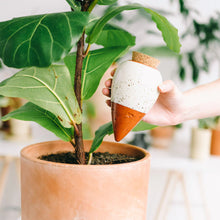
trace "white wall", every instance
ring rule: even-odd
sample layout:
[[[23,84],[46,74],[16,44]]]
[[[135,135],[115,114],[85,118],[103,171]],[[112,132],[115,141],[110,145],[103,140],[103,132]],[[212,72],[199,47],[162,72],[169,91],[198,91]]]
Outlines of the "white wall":
[[[0,21],[8,20],[14,17],[46,13],[51,12],[68,11],[69,7],[65,0],[0,0]],[[162,59],[160,69],[165,79],[172,79],[175,81],[182,91],[189,89],[197,85],[212,81],[219,77],[219,61],[215,59],[212,64],[211,69],[209,74],[202,74],[197,84],[192,83],[191,78],[187,78],[184,83],[181,83],[177,75],[177,69],[174,61],[169,59]],[[205,175],[206,188],[209,195],[209,203],[212,208],[212,219],[216,220],[220,219],[220,216],[218,208],[220,193],[216,194],[216,189],[220,184],[220,177],[215,175],[209,175]],[[158,170],[151,173],[151,177],[149,199],[149,208],[151,209],[149,215],[149,220],[153,219],[156,204],[155,195],[159,198],[165,178],[165,173]],[[169,20],[182,32],[183,22],[178,16],[176,3],[170,4],[170,0],[140,0],[134,2],[139,2],[153,8],[170,11],[176,14],[175,16],[169,16]],[[220,1],[216,0],[196,0],[192,1],[188,0],[189,4],[200,12],[200,17],[201,21],[206,21],[209,17],[213,15],[216,10],[220,10]],[[137,26],[128,25],[128,29],[138,35],[137,38],[138,45],[144,45],[147,40],[154,44],[157,43],[153,38],[145,39],[141,36],[145,29],[142,28],[144,24],[140,21]],[[190,128],[196,121],[186,122],[184,126],[182,135],[186,135],[186,139],[188,140],[188,145],[184,147],[189,147],[190,137]],[[0,79],[4,78],[8,72],[14,72],[5,68],[0,73]],[[173,219],[177,220],[186,219],[175,216],[172,216],[172,211],[167,219],[171,220]],[[183,50],[193,46],[193,41],[186,44],[188,45],[183,45]],[[34,125],[34,136],[38,137],[36,132],[40,129]],[[121,0],[120,3],[123,4],[130,1],[126,0]],[[184,210],[180,210],[180,215],[184,216]],[[41,130],[43,134],[47,133],[43,130]],[[193,195],[194,191],[191,191],[193,198]],[[201,219],[197,217],[196,219]]]

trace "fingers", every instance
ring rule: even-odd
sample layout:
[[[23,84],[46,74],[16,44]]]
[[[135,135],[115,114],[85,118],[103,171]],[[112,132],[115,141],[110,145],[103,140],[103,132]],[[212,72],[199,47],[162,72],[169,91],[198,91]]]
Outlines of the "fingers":
[[[113,79],[109,79],[105,82],[105,86],[108,88],[111,88],[112,80]]]
[[[112,79],[108,79],[105,83],[106,88],[104,88],[103,87],[102,92],[105,96],[110,97],[111,95],[111,91]],[[114,71],[110,73],[112,74],[110,75],[114,75]]]
[[[104,88],[103,87],[102,92],[105,96],[110,97],[111,95],[110,89],[106,88]]]
[[[169,80],[164,81],[162,84],[161,83],[158,87],[158,89],[160,93],[166,93],[171,92],[175,89],[175,85],[173,81]]]
[[[108,97],[111,97],[111,91],[112,79],[110,79],[112,78],[108,79],[105,83],[106,88],[103,88],[102,91],[103,94]],[[111,107],[111,100],[106,100],[106,104],[110,107]],[[111,72],[111,76],[113,77],[115,73],[116,69],[116,68],[112,71]]]

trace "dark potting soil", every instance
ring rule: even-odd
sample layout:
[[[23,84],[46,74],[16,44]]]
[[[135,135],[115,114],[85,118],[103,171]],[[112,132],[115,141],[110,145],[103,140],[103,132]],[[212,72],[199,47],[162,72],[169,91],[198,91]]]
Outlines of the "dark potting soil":
[[[140,158],[135,157],[126,155],[124,154],[111,154],[108,152],[100,153],[102,152],[96,152],[98,153],[93,153],[92,163],[90,164],[95,165],[100,165],[117,164],[131,162],[139,160]],[[61,163],[72,164],[77,164],[77,159],[76,161],[75,153],[69,152],[58,152],[60,153],[46,155],[40,156],[39,159],[48,161]],[[86,163],[87,163],[89,155],[90,154],[86,153]]]

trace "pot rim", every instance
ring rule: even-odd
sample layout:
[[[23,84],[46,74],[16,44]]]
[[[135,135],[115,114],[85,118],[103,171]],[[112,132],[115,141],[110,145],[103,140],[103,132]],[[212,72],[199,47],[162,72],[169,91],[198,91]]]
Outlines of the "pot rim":
[[[23,148],[20,153],[20,157],[23,159],[36,163],[44,165],[51,166],[66,168],[71,168],[69,167],[76,168],[85,168],[89,169],[100,168],[102,169],[113,168],[113,167],[117,169],[119,167],[123,167],[134,166],[145,161],[149,161],[151,160],[151,156],[149,152],[143,148],[128,144],[123,143],[119,143],[107,141],[103,141],[103,143],[117,145],[126,146],[130,148],[134,149],[142,153],[143,153],[144,157],[136,161],[123,163],[117,164],[96,165],[80,164],[72,164],[60,163],[56,162],[46,161],[30,156],[26,154],[26,151],[30,150],[31,148],[35,148],[42,145],[55,142],[53,143],[65,142],[61,140],[53,140],[55,141],[51,141],[41,142],[29,145]],[[93,142],[90,140],[84,140],[84,142]]]

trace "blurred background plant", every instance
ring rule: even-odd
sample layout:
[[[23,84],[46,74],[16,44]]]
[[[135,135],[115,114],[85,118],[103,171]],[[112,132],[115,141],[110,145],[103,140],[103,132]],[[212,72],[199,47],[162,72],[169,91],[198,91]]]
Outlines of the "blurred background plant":
[[[216,58],[220,58],[218,50],[216,49],[220,47],[220,14],[217,10],[209,19],[205,21],[201,21],[200,16],[200,12],[194,8],[190,6],[189,1],[184,0],[180,0],[176,1],[170,0],[171,6],[177,7],[178,11],[172,12],[163,10],[159,10],[160,13],[165,16],[174,16],[178,14],[178,19],[182,20],[182,29],[180,35],[181,42],[183,46],[181,53],[177,54],[168,49],[161,41],[161,45],[155,44],[155,46],[153,41],[151,45],[141,45],[138,49],[138,51],[157,57],[169,57],[175,58],[178,66],[178,73],[179,77],[183,82],[186,78],[190,77],[195,84],[198,80],[201,73],[209,73],[211,64]],[[127,24],[131,25],[137,20],[141,17],[148,18],[147,14],[140,11],[138,13],[128,17],[121,14],[114,19],[119,23],[123,20],[127,20]],[[160,33],[150,24],[152,23],[149,16],[148,23],[149,21],[148,29],[144,31],[145,36],[142,34],[142,38],[153,36],[158,36],[159,40]],[[113,6],[109,6],[104,13],[109,10]],[[115,3],[116,6],[119,3]]]
[[[215,57],[220,57],[216,50],[220,45],[220,33],[219,29],[220,25],[220,15],[217,11],[215,16],[214,14],[212,18],[211,16],[208,21],[203,23],[198,20],[195,15],[200,13],[194,9],[193,9],[188,6],[187,2],[183,0],[179,0],[179,10],[185,21],[186,26],[186,30],[182,34],[181,38],[183,41],[187,38],[193,38],[198,43],[195,43],[194,47],[178,56],[179,71],[179,75],[182,80],[186,79],[186,75],[191,73],[192,81],[197,82],[199,76],[202,71],[208,73],[210,65]],[[191,70],[187,72],[187,67],[185,66],[190,66]]]
[[[198,126],[199,128],[210,129],[215,129],[220,126],[220,116],[215,116],[217,117],[212,117],[201,119],[198,120]]]

